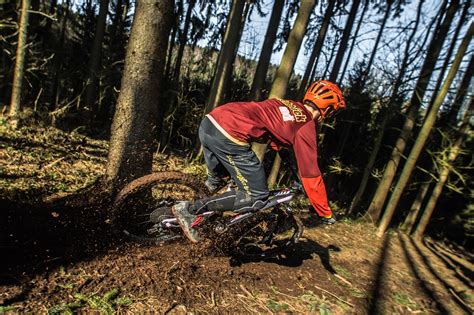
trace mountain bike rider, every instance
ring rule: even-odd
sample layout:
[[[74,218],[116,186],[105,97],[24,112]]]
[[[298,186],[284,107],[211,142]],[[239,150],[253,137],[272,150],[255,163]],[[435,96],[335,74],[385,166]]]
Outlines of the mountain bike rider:
[[[325,186],[317,163],[317,142],[316,129],[317,125],[340,110],[346,108],[342,93],[338,86],[331,82],[322,80],[313,83],[306,92],[302,102],[279,99],[270,99],[259,102],[231,102],[215,108],[202,120],[199,130],[199,135],[208,172],[208,178],[204,184],[211,193],[220,189],[223,178],[230,175],[239,189],[191,203],[187,201],[179,202],[173,206],[172,211],[187,237],[193,242],[198,242],[201,238],[194,227],[200,222],[201,218],[198,214],[208,211],[233,211],[239,213],[261,209],[265,205],[269,193],[263,166],[251,148],[251,142],[262,140],[270,143],[272,148],[291,147],[294,151],[302,184],[311,203],[324,224],[333,224],[336,220],[328,204]]]

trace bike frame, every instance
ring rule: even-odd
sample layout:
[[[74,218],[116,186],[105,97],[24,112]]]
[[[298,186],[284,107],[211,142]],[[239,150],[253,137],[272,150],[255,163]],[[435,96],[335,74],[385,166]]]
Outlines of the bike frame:
[[[223,232],[227,230],[227,228],[250,218],[256,215],[260,211],[274,207],[280,204],[285,204],[292,200],[295,196],[301,192],[301,189],[297,187],[293,188],[285,188],[278,190],[274,190],[270,191],[270,196],[268,201],[263,208],[261,208],[255,211],[249,211],[244,213],[240,213],[232,217],[228,220],[223,223],[223,226],[215,227],[219,232]],[[192,227],[196,227],[202,225],[206,220],[208,218],[216,214],[216,211],[208,211],[198,215],[198,219],[192,224]],[[161,222],[166,228],[175,227],[179,227],[179,225],[176,218],[169,218],[165,219]],[[285,211],[291,212],[292,210],[289,206],[285,205]]]

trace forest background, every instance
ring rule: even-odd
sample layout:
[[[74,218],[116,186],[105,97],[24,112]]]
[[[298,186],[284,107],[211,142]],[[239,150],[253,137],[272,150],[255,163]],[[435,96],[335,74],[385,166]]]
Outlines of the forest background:
[[[379,236],[391,225],[419,238],[426,233],[472,248],[474,233],[473,219],[472,142],[472,100],[473,46],[470,42],[473,30],[471,1],[452,0],[324,1],[307,0],[243,1],[204,0],[148,1],[113,0],[16,1],[1,0],[0,5],[0,104],[3,108],[2,128],[14,130],[26,126],[53,126],[69,133],[80,133],[94,138],[110,140],[108,163],[104,180],[115,192],[127,181],[150,172],[153,154],[157,152],[173,152],[192,162],[198,155],[197,129],[203,114],[228,101],[260,100],[270,97],[300,99],[309,83],[318,79],[327,79],[339,83],[344,91],[348,108],[333,121],[326,122],[318,131],[320,162],[333,208],[342,216],[364,219],[377,225]],[[269,173],[269,186],[279,185],[288,180],[288,173],[280,169],[278,156],[255,146]],[[2,181],[8,186],[8,172],[3,169]]]

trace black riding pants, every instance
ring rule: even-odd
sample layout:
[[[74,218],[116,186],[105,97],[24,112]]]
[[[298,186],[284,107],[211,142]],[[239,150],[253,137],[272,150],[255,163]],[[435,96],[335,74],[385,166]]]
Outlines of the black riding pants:
[[[222,178],[228,175],[232,177],[238,187],[237,191],[230,191],[218,196],[212,197],[197,201],[191,208],[191,212],[200,213],[210,210],[214,211],[219,210],[226,210],[240,212],[259,209],[264,206],[269,193],[268,191],[264,169],[256,155],[251,149],[250,144],[246,145],[240,145],[233,142],[224,136],[213,124],[206,116],[201,123],[199,130],[199,136],[203,149],[203,153],[208,171],[208,180],[213,181],[216,183]]]

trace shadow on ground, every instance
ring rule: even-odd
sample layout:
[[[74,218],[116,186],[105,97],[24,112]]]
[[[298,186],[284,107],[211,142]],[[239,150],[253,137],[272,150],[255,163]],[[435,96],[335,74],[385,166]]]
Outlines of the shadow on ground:
[[[8,284],[22,281],[28,277],[66,263],[72,263],[92,258],[102,254],[115,243],[107,216],[107,207],[111,198],[102,193],[91,194],[92,191],[101,191],[96,187],[92,187],[86,192],[61,198],[47,203],[21,202],[13,202],[9,200],[0,200],[0,247],[6,259],[0,260],[0,284]],[[21,200],[32,200],[31,197],[26,196]]]
[[[290,267],[297,267],[302,265],[304,261],[314,259],[315,255],[319,256],[321,262],[325,269],[331,273],[335,274],[336,272],[332,266],[330,260],[330,252],[335,251],[341,251],[337,246],[331,245],[325,247],[310,239],[303,239],[293,246],[281,254],[273,258],[257,259],[249,259],[231,258],[230,263],[233,266],[240,266],[247,263],[256,262],[263,262]]]

